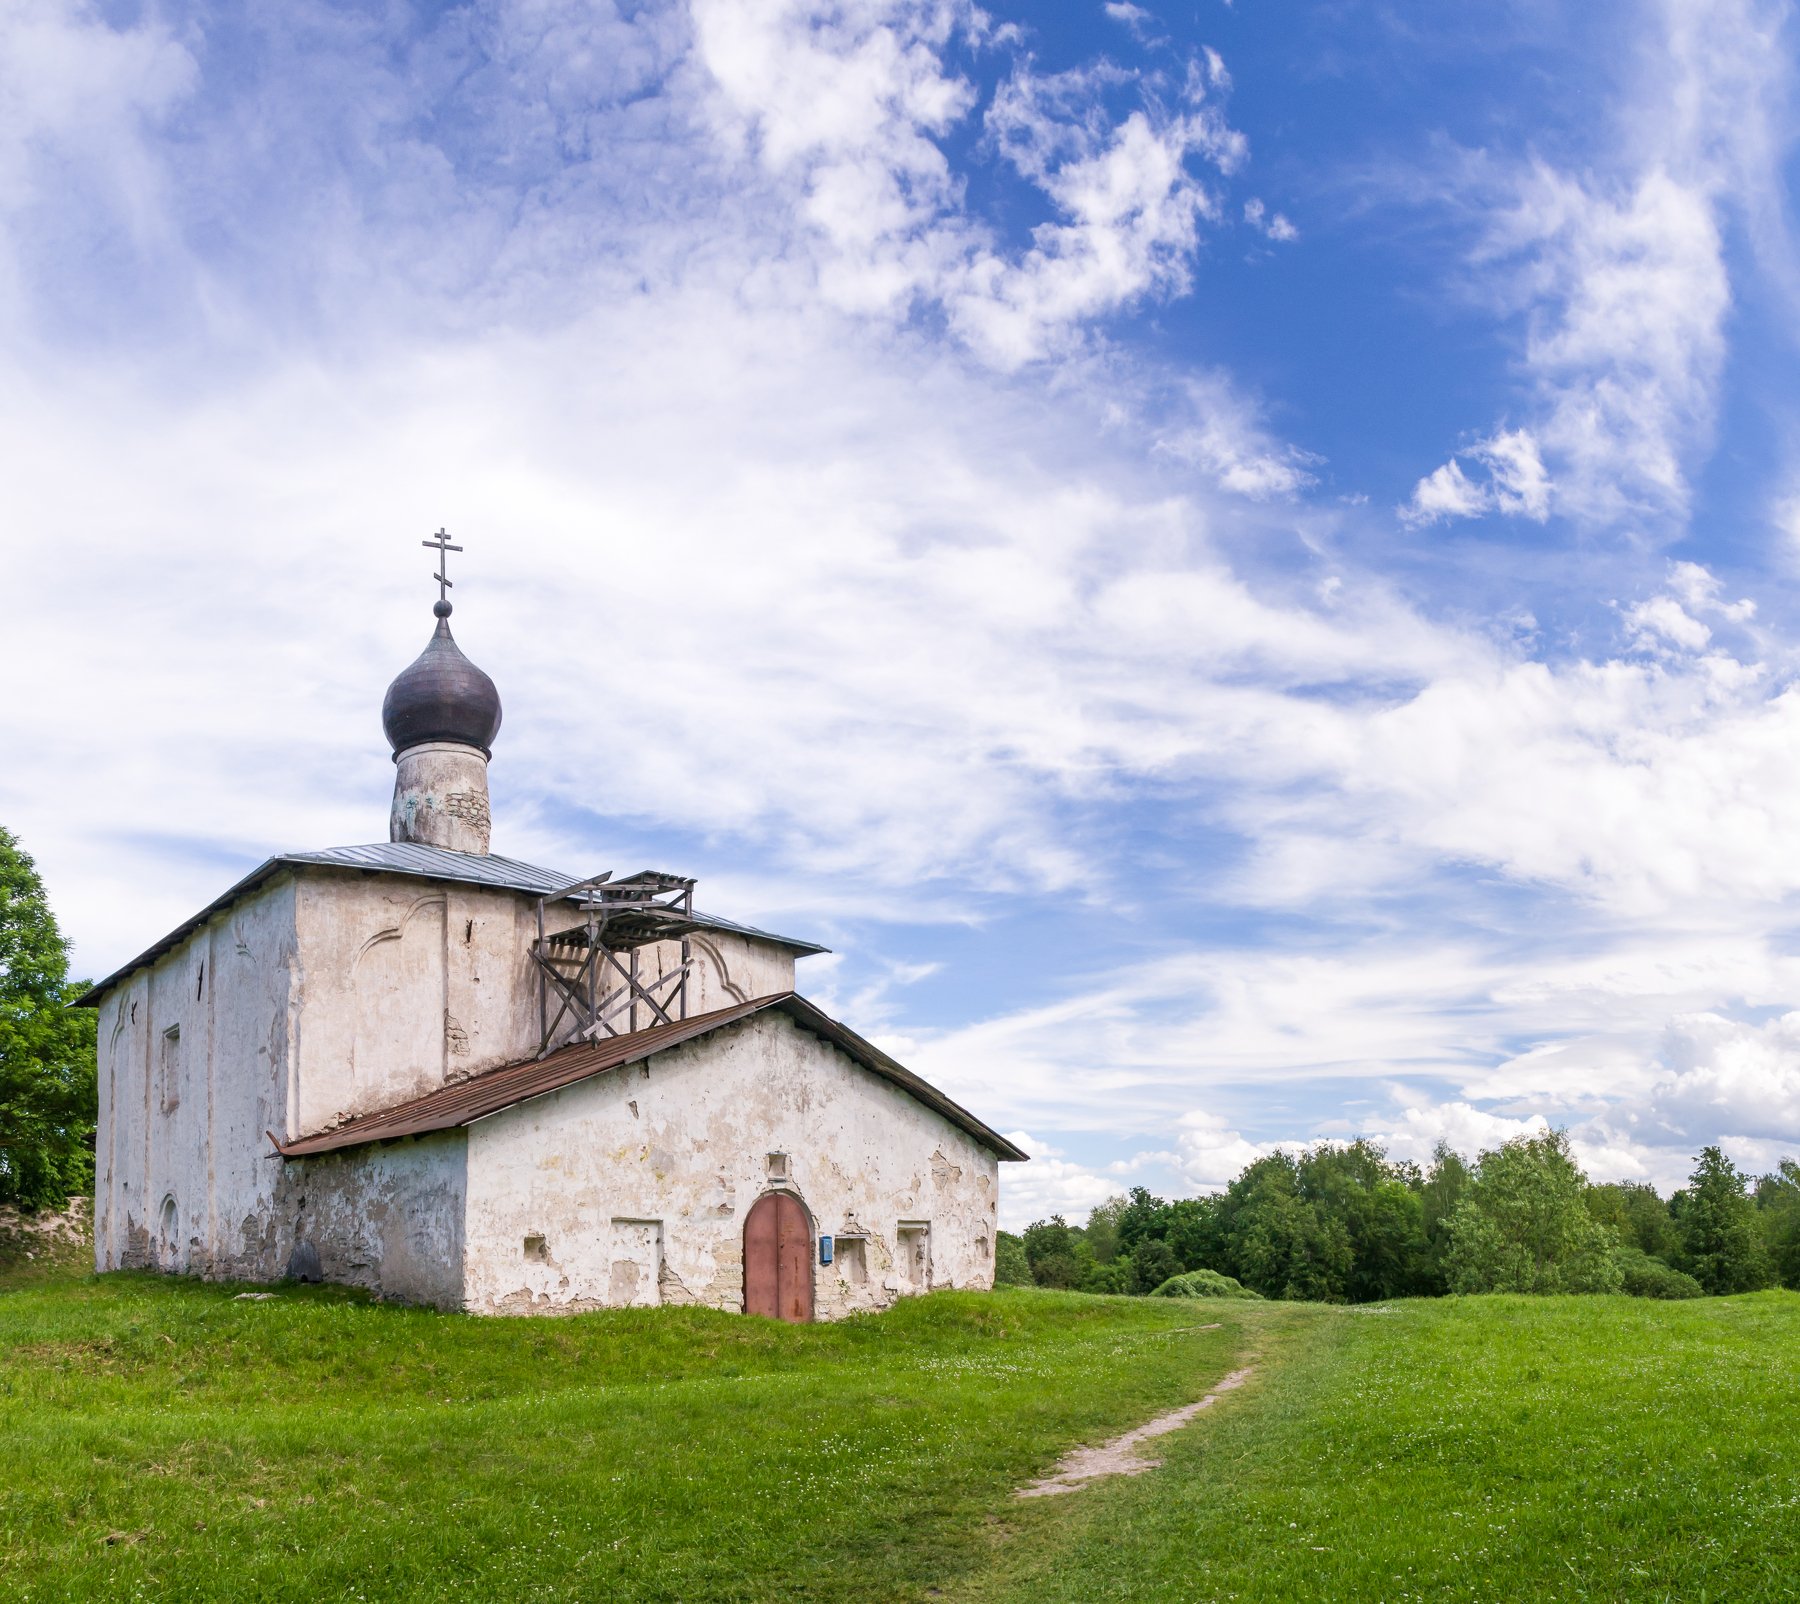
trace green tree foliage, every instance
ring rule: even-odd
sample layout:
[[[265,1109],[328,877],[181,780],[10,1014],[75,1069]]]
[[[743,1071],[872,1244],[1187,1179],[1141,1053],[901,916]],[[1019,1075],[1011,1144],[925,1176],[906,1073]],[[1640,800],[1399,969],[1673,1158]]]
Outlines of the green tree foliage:
[[[1113,1197],[1092,1210],[1082,1233],[1097,1265],[1110,1266],[1118,1256],[1120,1248],[1120,1220],[1127,1206],[1127,1198]]]
[[[68,979],[67,944],[58,929],[34,863],[9,832],[0,827],[0,1202],[31,1209],[63,1206],[71,1195],[92,1191],[96,1107],[95,1016],[70,1005],[85,987]]]
[[[1644,1183],[1625,1182],[1597,1184],[1589,1187],[1586,1198],[1590,1214],[1597,1220],[1614,1228],[1623,1242],[1649,1255],[1671,1263],[1680,1251],[1680,1239],[1668,1203],[1650,1186]]]
[[[1028,1258],[1021,1238],[1009,1232],[998,1231],[996,1241],[995,1264],[995,1285],[1031,1285],[1033,1279]]]
[[[1772,1276],[1800,1288],[1800,1165],[1788,1159],[1749,1192],[1745,1181],[1714,1148],[1703,1154],[1689,1189],[1668,1203],[1644,1183],[1589,1184],[1573,1159],[1565,1132],[1507,1142],[1472,1165],[1440,1143],[1428,1168],[1392,1161],[1372,1142],[1329,1143],[1297,1153],[1278,1151],[1251,1163],[1219,1194],[1169,1202],[1140,1186],[1095,1208],[1084,1229],[1055,1216],[1026,1230],[1022,1246],[1031,1279],[1042,1285],[1100,1293],[1151,1293],[1196,1275],[1226,1279],[1262,1297],[1357,1302],[1454,1291],[1623,1292],[1644,1298],[1682,1298],[1767,1284]]]
[[[1450,1245],[1448,1221],[1469,1182],[1471,1172],[1465,1160],[1441,1139],[1435,1146],[1432,1164],[1420,1187],[1421,1223],[1426,1245],[1425,1259],[1433,1291],[1442,1291],[1445,1286],[1444,1262]]]
[[[1566,1132],[1554,1131],[1540,1136],[1518,1138],[1482,1155],[1448,1222],[1450,1244],[1444,1263],[1450,1290],[1458,1292],[1606,1292],[1620,1289],[1623,1277],[1615,1256],[1620,1243],[1615,1229],[1592,1218],[1585,1203],[1586,1180],[1572,1156]]]
[[[1188,1269],[1217,1264],[1225,1260],[1225,1246],[1222,1227],[1224,1199],[1215,1195],[1199,1198],[1177,1200],[1168,1204],[1168,1226],[1165,1238],[1180,1263]]]
[[[1023,1232],[1023,1245],[1033,1280],[1037,1285],[1060,1289],[1076,1289],[1083,1280],[1083,1265],[1076,1252],[1078,1236],[1058,1213],[1048,1221],[1035,1222]]]
[[[1755,1200],[1767,1250],[1774,1272],[1783,1286],[1800,1290],[1800,1165],[1791,1159],[1783,1159],[1777,1171],[1760,1179],[1755,1190]]]
[[[1130,1253],[1130,1291],[1141,1295],[1149,1293],[1164,1282],[1181,1273],[1183,1267],[1165,1240],[1158,1238],[1147,1238],[1138,1242]]]
[[[1150,1240],[1166,1241],[1170,1224],[1169,1205],[1143,1187],[1133,1187],[1116,1215],[1117,1244],[1120,1251],[1128,1254],[1133,1253],[1143,1243]]]
[[[1119,1257],[1107,1263],[1091,1261],[1085,1265],[1083,1276],[1078,1288],[1082,1292],[1098,1294],[1126,1294],[1134,1291],[1131,1258]]]
[[[1756,1207],[1748,1195],[1746,1179],[1716,1146],[1708,1146],[1700,1153],[1686,1189],[1675,1198],[1675,1214],[1682,1241],[1678,1267],[1695,1278],[1707,1293],[1724,1294],[1753,1290],[1771,1284],[1773,1273]]]
[[[1297,1156],[1281,1151],[1254,1162],[1227,1188],[1196,1235],[1209,1237],[1208,1266],[1228,1273],[1265,1296],[1332,1301],[1364,1301],[1433,1291],[1422,1196],[1423,1179],[1413,1170],[1391,1164],[1378,1146],[1360,1140],[1346,1145],[1325,1145]]]

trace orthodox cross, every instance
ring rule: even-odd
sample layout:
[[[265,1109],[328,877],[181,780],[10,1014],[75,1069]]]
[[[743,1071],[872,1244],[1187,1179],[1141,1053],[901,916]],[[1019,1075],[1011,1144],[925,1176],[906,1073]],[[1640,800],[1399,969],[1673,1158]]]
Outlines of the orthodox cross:
[[[422,546],[439,551],[439,571],[433,575],[440,584],[440,603],[447,603],[447,590],[453,586],[453,582],[447,579],[447,553],[451,551],[461,552],[463,548],[459,545],[448,543],[445,529],[441,528],[432,539],[422,541]]]

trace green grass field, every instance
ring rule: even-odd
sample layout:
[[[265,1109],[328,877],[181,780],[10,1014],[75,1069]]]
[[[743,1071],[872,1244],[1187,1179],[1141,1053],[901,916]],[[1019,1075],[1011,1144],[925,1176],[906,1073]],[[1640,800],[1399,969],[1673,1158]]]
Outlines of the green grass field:
[[[1617,1299],[1482,1299],[1394,1305],[1392,1312],[1010,1292],[938,1295],[835,1327],[793,1328],[685,1309],[529,1321],[479,1320],[372,1304],[337,1290],[284,1288],[274,1301],[236,1301],[233,1287],[37,1271],[0,1289],[0,1598],[863,1600],[1792,1598],[1800,1595],[1800,1300],[1790,1293],[1659,1306]],[[1009,1495],[1076,1443],[1099,1441],[1198,1395],[1250,1355],[1256,1379],[1159,1445],[1163,1470],[1030,1504]]]

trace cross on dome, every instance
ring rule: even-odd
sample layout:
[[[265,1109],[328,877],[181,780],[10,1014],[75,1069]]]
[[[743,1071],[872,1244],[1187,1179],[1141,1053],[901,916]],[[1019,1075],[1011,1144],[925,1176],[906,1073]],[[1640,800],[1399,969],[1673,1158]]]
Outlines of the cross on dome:
[[[439,552],[439,570],[432,576],[440,583],[440,599],[434,606],[434,614],[441,618],[449,616],[453,609],[447,598],[447,591],[454,583],[447,578],[447,554],[452,551],[461,552],[464,548],[448,541],[445,528],[441,528],[433,538],[421,542],[422,546]]]

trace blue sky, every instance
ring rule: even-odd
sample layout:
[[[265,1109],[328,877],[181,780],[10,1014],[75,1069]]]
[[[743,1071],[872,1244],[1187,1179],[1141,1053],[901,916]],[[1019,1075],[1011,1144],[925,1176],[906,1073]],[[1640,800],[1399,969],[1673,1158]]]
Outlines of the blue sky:
[[[378,703],[429,630],[428,532],[461,538],[457,633],[507,702],[493,769],[497,851],[583,873],[652,865],[698,874],[714,908],[828,942],[802,987],[1043,1156],[1008,1177],[1012,1223],[1141,1183],[1177,1194],[1213,1187],[1270,1145],[1367,1133],[1407,1158],[1562,1123],[1595,1174],[1675,1182],[1699,1144],[1722,1139],[1752,1167],[1800,1147],[1800,696],[1800,491],[1792,9],[1748,0],[1435,5],[770,3],[246,6],[14,0],[0,8],[0,418],[8,494],[0,816],[37,853],[87,972],[120,962],[272,850],[378,839],[391,781]]]

